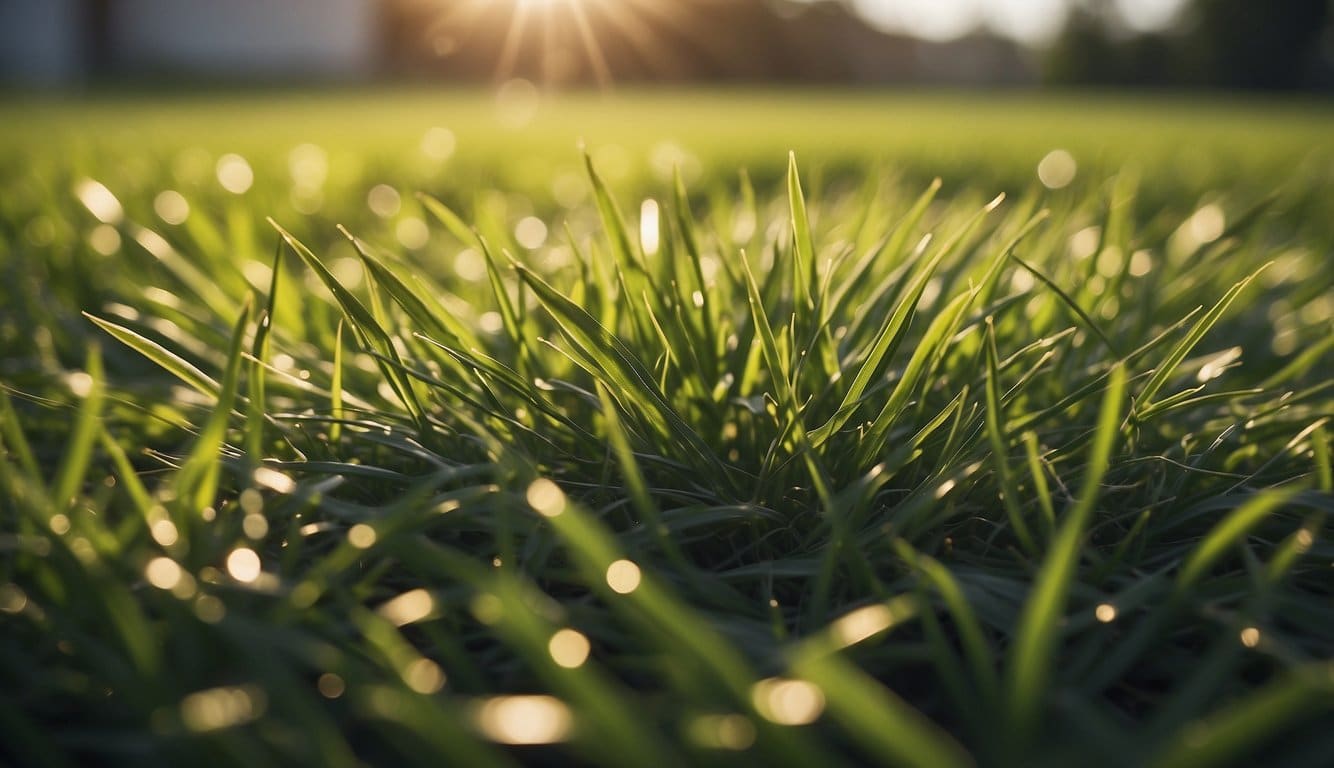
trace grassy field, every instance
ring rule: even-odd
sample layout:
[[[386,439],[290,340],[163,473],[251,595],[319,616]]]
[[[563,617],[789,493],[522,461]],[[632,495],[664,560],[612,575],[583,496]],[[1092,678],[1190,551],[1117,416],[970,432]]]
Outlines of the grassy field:
[[[1334,196],[1334,109],[1297,104],[1023,95],[694,92],[546,97],[510,85],[500,95],[429,91],[10,97],[0,107],[0,759],[17,764],[587,764],[1326,765],[1334,760],[1334,461]]]

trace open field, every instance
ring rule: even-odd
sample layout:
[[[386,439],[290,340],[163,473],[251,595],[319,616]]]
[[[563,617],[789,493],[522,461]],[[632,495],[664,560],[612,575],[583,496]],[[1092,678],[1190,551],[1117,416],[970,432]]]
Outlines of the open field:
[[[15,764],[641,764],[1324,765],[1334,761],[1334,445],[1334,109],[1298,104],[1068,97],[709,92],[544,98],[510,85],[500,97],[462,92],[192,94],[0,101],[0,757]]]

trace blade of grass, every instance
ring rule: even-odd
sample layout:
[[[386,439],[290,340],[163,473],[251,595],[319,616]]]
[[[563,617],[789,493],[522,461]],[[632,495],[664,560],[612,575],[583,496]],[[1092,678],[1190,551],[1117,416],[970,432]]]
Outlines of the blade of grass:
[[[1010,722],[1017,747],[1029,738],[1037,722],[1056,659],[1054,655],[1060,630],[1060,621],[1080,556],[1080,546],[1101,491],[1101,484],[1108,467],[1121,419],[1126,383],[1126,369],[1119,365],[1112,369],[1107,390],[1104,396],[1079,495],[1074,506],[1065,516],[1024,605],[1011,650],[1006,684]]]

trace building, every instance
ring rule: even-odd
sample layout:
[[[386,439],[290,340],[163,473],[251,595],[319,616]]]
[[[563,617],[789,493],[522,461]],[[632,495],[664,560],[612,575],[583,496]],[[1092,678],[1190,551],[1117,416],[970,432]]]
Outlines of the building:
[[[381,39],[378,0],[3,0],[0,4],[0,80],[37,85],[61,85],[92,78],[117,77],[183,78],[356,79],[375,72]]]

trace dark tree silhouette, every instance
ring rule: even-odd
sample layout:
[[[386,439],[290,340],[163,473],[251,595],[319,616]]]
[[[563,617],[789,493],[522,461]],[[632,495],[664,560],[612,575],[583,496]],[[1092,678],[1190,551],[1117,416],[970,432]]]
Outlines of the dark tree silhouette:
[[[1045,74],[1055,83],[1130,86],[1200,86],[1244,90],[1281,90],[1330,88],[1334,54],[1331,50],[1334,18],[1330,0],[1193,0],[1182,13],[1176,27],[1163,33],[1133,34],[1128,31],[1107,2],[1087,0],[1074,9],[1061,36],[1047,52]]]
[[[1321,56],[1321,42],[1331,18],[1329,0],[1272,0],[1265,2],[1250,0],[1195,0],[1188,18],[1188,51],[1202,68],[1206,84],[1232,88],[1257,89],[1291,89],[1310,85]]]

